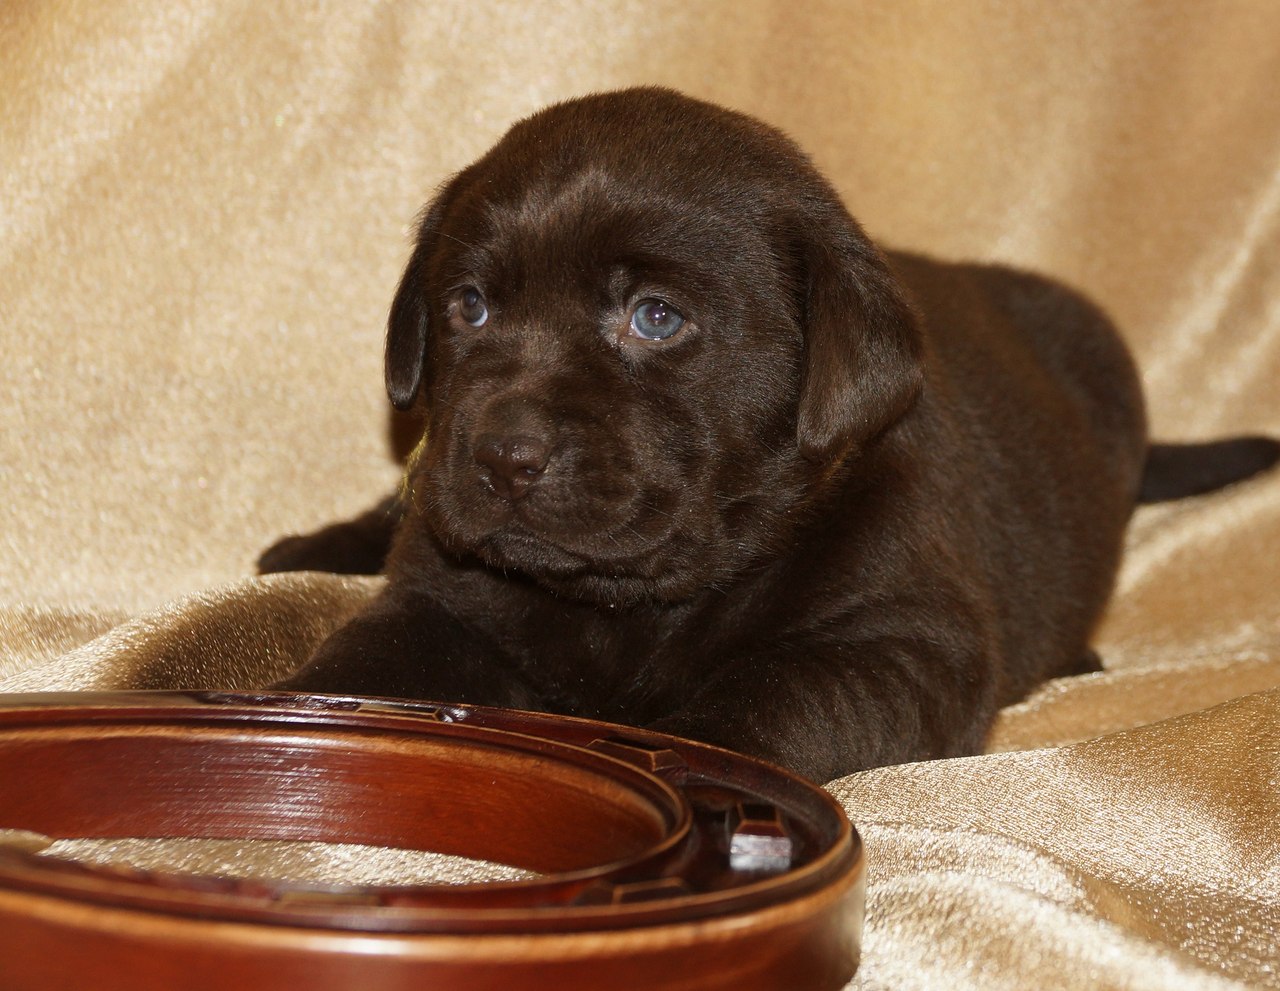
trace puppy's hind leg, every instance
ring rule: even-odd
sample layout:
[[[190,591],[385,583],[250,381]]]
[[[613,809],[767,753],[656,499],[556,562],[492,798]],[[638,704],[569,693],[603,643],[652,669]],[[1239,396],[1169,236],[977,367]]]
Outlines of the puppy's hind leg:
[[[332,524],[308,534],[286,536],[264,551],[258,559],[257,566],[260,574],[294,571],[321,571],[345,574],[377,574],[382,570],[396,528],[404,514],[398,496],[388,497],[369,510],[352,520]]]

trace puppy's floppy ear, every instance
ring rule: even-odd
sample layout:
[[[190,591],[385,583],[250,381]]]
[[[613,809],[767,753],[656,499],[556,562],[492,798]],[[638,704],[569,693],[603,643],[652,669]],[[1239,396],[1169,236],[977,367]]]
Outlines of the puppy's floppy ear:
[[[923,380],[920,335],[916,320],[885,260],[839,202],[823,196],[803,222],[801,253],[805,281],[802,314],[805,349],[797,425],[798,449],[807,460],[820,463],[836,460],[867,444],[905,413],[917,397]]]
[[[425,211],[417,227],[415,246],[401,279],[389,313],[384,356],[384,370],[386,390],[394,407],[404,412],[413,406],[422,385],[425,369],[431,306],[426,270],[437,243],[437,235],[445,210],[446,201],[458,182],[455,178],[436,198]]]

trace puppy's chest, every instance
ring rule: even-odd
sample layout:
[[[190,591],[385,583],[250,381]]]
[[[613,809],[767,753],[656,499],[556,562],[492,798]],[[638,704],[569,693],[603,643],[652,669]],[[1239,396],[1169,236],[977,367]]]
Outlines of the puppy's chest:
[[[531,617],[521,636],[512,645],[530,679],[545,693],[550,706],[579,716],[632,721],[658,717],[694,691],[700,681],[734,655],[734,638],[715,617],[684,609],[613,610],[584,607],[565,610],[557,617]]]

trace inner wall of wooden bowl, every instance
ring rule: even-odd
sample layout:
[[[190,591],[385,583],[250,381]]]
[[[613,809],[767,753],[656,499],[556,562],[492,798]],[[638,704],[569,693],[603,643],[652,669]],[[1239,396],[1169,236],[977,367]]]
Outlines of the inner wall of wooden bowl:
[[[520,868],[434,852],[359,845],[261,840],[167,839],[124,837],[107,839],[59,839],[40,851],[40,855],[96,866],[124,867],[175,874],[258,880],[308,885],[373,886],[471,884],[533,880],[540,875]]]
[[[56,838],[162,837],[296,841],[368,845],[437,852],[546,872],[581,870],[637,856],[668,835],[679,813],[662,795],[615,779],[605,771],[540,753],[462,739],[356,731],[126,724],[16,729],[0,734],[1,827],[28,830]]]

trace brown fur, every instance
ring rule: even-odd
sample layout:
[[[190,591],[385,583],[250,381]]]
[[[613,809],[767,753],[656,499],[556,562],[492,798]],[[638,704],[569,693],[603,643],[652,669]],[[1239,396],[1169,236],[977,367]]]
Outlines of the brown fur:
[[[976,752],[996,711],[1047,678],[1097,667],[1087,641],[1109,594],[1147,453],[1140,386],[1128,354],[1104,315],[1070,289],[1027,273],[878,252],[795,144],[758,121],[666,91],[642,88],[558,104],[516,125],[494,149],[447,184],[428,209],[391,312],[386,354],[388,391],[397,407],[420,406],[428,434],[409,465],[402,502],[267,552],[263,569],[373,570],[402,512],[386,564],[389,586],[370,608],[335,633],[284,687],[474,702],[551,710],[660,728],[763,756],[820,780],[877,764]],[[639,300],[664,299],[687,319],[679,334],[662,342],[637,339],[627,328]],[[475,287],[489,311],[482,327],[467,323],[466,287]]]

